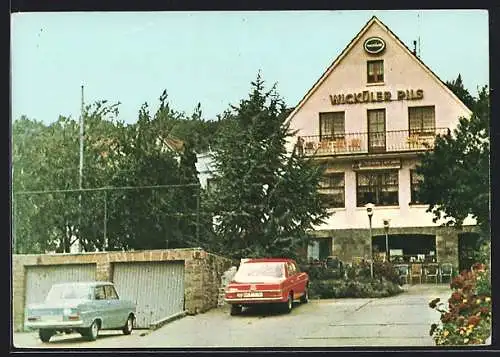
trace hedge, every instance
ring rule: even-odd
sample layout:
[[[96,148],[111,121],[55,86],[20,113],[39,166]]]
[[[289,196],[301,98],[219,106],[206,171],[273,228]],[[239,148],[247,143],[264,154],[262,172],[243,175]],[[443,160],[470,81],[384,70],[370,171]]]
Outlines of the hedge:
[[[396,295],[402,292],[403,290],[399,285],[385,279],[386,278],[377,279],[363,278],[365,279],[352,280],[338,279],[316,280],[311,280],[309,284],[309,296],[312,298],[328,299],[329,298],[376,298],[392,296]]]

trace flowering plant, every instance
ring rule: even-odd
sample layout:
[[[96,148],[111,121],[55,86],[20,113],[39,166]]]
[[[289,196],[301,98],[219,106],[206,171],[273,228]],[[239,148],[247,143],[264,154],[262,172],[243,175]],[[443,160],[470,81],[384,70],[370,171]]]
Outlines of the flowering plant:
[[[475,263],[470,271],[464,271],[453,279],[450,286],[453,291],[447,303],[441,302],[439,298],[430,301],[429,307],[441,313],[440,323],[431,325],[430,334],[437,345],[461,345],[484,344],[486,339],[491,335],[491,287],[490,272],[486,265],[479,263]]]

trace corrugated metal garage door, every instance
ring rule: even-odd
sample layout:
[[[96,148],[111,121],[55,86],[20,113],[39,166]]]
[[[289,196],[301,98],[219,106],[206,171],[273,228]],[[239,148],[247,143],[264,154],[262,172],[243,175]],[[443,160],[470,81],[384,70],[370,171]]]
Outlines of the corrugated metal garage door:
[[[69,264],[67,265],[33,266],[26,267],[26,277],[25,302],[26,304],[43,302],[48,292],[53,284],[57,283],[83,281],[93,281],[96,277],[96,264]]]
[[[136,328],[149,328],[150,323],[154,322],[184,310],[184,261],[177,262],[157,262],[117,263],[113,264],[113,280],[120,298],[133,301],[137,304],[136,317]]]
[[[96,264],[69,264],[67,265],[31,266],[26,267],[25,303],[26,306],[27,304],[43,302],[52,285],[55,283],[85,281],[93,281],[96,277]]]

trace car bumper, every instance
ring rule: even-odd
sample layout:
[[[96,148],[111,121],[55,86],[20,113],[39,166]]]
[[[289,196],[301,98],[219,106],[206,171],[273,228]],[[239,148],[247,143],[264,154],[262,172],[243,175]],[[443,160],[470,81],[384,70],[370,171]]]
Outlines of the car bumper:
[[[32,329],[47,328],[53,329],[66,328],[79,328],[84,326],[84,322],[81,320],[79,321],[70,321],[50,322],[46,321],[32,322],[27,322],[26,321],[25,326]]]
[[[260,298],[225,298],[224,301],[229,304],[248,304],[271,303],[284,302],[287,300],[280,297],[264,298],[258,297]]]

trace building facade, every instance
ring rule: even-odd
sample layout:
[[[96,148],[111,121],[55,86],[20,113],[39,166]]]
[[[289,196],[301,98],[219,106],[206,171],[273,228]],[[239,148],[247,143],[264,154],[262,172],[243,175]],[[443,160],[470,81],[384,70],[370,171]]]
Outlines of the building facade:
[[[309,257],[321,259],[332,254],[345,261],[361,258],[369,258],[370,254],[397,262],[448,262],[461,269],[461,255],[465,255],[465,246],[474,230],[475,220],[467,219],[462,231],[441,226],[441,222],[433,222],[433,217],[419,198],[419,184],[422,179],[415,171],[419,152],[432,149],[436,135],[446,133],[456,127],[460,117],[469,117],[471,112],[423,62],[387,27],[374,16],[361,30],[292,111],[288,118],[292,130],[297,130],[297,135],[289,144],[289,151],[295,146],[305,154],[325,163],[327,168],[321,184],[320,193],[332,215],[323,225],[316,227],[315,240],[308,250]],[[371,226],[367,213],[366,204],[374,204]]]

